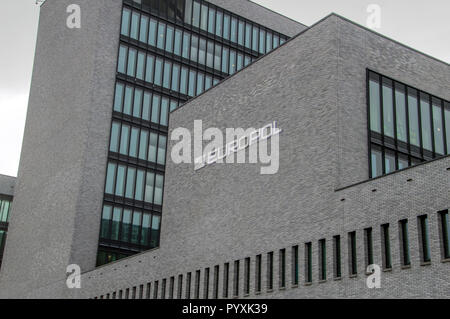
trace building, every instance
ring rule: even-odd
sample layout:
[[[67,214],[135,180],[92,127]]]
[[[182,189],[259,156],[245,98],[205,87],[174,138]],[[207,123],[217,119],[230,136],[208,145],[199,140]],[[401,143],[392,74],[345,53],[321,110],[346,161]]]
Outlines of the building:
[[[10,176],[0,175],[0,269],[1,267],[3,257],[3,253],[6,241],[8,231],[9,221],[9,215],[14,193],[15,178]]]
[[[87,8],[81,29],[75,30],[64,28],[66,1],[47,1],[42,8],[35,66],[25,136],[3,269],[0,273],[0,297],[135,298],[391,298],[450,298],[448,210],[450,206],[450,66],[332,13],[308,28],[247,1],[226,1],[192,2],[192,13],[174,5],[165,18],[151,13],[153,1],[115,1],[80,2]],[[194,163],[175,164],[170,155],[177,142],[166,138],[178,128],[187,128],[192,133],[195,120],[203,120],[203,128],[257,128],[276,121],[282,130],[279,136],[279,172],[274,175],[260,175],[261,164],[213,164],[196,171]],[[179,28],[203,41],[204,54],[194,48],[195,63],[172,54],[176,46],[142,44],[151,37],[138,31],[140,24],[152,25],[149,29],[171,40]],[[238,45],[208,31],[210,12],[230,14],[230,25],[236,25]],[[254,30],[266,46],[268,32],[286,40],[273,50],[250,41],[239,47],[240,29],[252,39]],[[80,264],[82,289],[66,288],[66,265]],[[381,266],[381,289],[369,289],[366,284],[368,265]],[[139,159],[140,144],[131,142],[141,137],[145,131],[155,160]],[[236,57],[236,67],[216,68],[216,58],[226,62]],[[102,266],[95,266],[145,249],[152,249]],[[186,67],[186,90],[181,90],[182,67]],[[166,154],[158,159],[158,145],[167,145]],[[157,107],[144,107],[145,93]],[[204,62],[213,61],[213,69],[198,62],[201,55]],[[212,41],[215,54],[207,55]],[[141,108],[132,107],[137,99]],[[217,56],[216,45],[223,46]],[[149,141],[153,132],[156,144]],[[239,29],[241,18],[246,27]],[[240,53],[244,63],[237,62]]]

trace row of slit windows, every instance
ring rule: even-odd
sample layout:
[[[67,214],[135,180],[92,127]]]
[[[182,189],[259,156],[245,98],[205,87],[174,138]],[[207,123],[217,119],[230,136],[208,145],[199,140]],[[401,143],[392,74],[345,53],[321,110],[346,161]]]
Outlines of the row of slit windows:
[[[450,103],[426,93],[371,71],[369,71],[369,121],[371,144],[371,177],[373,178],[441,156],[450,154]]]
[[[149,248],[153,248],[159,246],[159,240],[160,222],[161,218],[159,214],[155,214],[137,209],[124,208],[120,206],[104,205],[103,209],[101,225],[101,238],[103,239],[128,243]]]
[[[122,289],[117,293],[104,295],[107,299],[138,298],[159,299],[174,298],[199,299],[239,297],[243,286],[243,296],[248,296],[251,292],[251,273],[254,272],[254,291],[257,295],[263,291],[262,271],[263,255],[258,255],[254,260],[248,257],[243,260],[244,281],[243,285],[239,282],[242,260],[237,260],[233,264],[225,263],[222,269],[217,264],[212,271],[212,289],[210,293],[210,268],[206,268],[203,273],[203,285],[202,296],[200,292],[202,272],[198,270],[194,273],[187,273],[186,278],[182,275],[178,276],[177,290],[175,291],[175,277],[147,284],[146,293],[144,297],[144,285],[140,285],[138,293],[136,287],[132,288],[132,296],[129,295],[130,290],[126,289],[124,295]],[[421,264],[428,264],[432,260],[430,244],[429,223],[428,215],[417,216],[417,225]],[[407,218],[398,222],[401,267],[411,267],[409,228],[409,222]],[[437,213],[439,227],[442,261],[448,261],[450,256],[449,216],[448,209]],[[384,224],[380,226],[382,261],[384,270],[392,269],[392,265],[390,224]],[[354,278],[358,273],[358,263],[357,254],[358,240],[356,231],[347,233],[349,276]],[[318,241],[318,277],[319,283],[328,280],[327,261],[327,241],[324,237]],[[342,242],[340,234],[333,237],[333,253],[334,279],[342,279]],[[304,257],[305,269],[304,282],[307,286],[313,283],[313,242],[306,242],[304,246]],[[287,265],[287,249],[280,249],[278,253],[278,289],[285,289],[287,285],[286,269]],[[291,283],[293,287],[298,286],[300,281],[299,246],[292,246],[291,251]],[[372,228],[365,228],[364,233],[365,262],[366,266],[374,264],[374,254]],[[275,289],[274,274],[274,252],[268,252],[266,256],[266,291],[271,292]],[[219,291],[220,272],[222,271],[222,290]],[[233,273],[229,274],[232,266]],[[165,293],[168,287],[168,294]]]
[[[199,95],[213,86],[219,83],[220,79],[195,69],[172,62],[172,60],[154,56],[153,54],[149,54],[124,45],[120,45],[118,65],[118,72],[137,79],[192,97]],[[221,67],[228,69],[229,66],[233,68],[240,65],[239,54],[237,63],[235,52],[224,51],[226,62]],[[229,64],[227,59],[231,59]]]
[[[252,56],[226,46],[214,41],[170,25],[156,19],[141,16],[141,27],[138,40],[138,34],[131,33],[131,37],[158,49],[175,55],[215,70],[220,71],[226,74],[233,74],[252,62]],[[129,26],[122,24],[122,35],[130,36]],[[127,18],[130,14],[128,9],[124,9],[123,14],[123,21],[127,22]],[[139,13],[133,12],[133,21],[139,19]]]
[[[105,192],[108,195],[115,195],[116,197],[128,199],[160,206],[162,205],[163,192],[164,176],[149,170],[142,169],[110,161],[107,166],[107,172]]]
[[[287,37],[232,14],[204,1],[178,0],[176,4],[174,0],[158,2],[158,0],[151,1],[142,1],[142,9],[154,13],[164,18],[167,16],[167,8],[169,13],[169,20],[178,22],[182,22],[206,32],[211,36],[214,36],[262,54],[269,52],[285,42]],[[143,42],[149,35],[147,29],[153,30],[146,15],[139,16],[138,13],[125,8],[122,19],[122,34]],[[141,1],[133,1],[139,5]]]
[[[116,153],[149,162],[161,165],[165,165],[166,157],[167,136],[152,132],[146,129],[135,126],[122,123],[117,121],[113,121],[111,131],[110,148],[110,152]]]

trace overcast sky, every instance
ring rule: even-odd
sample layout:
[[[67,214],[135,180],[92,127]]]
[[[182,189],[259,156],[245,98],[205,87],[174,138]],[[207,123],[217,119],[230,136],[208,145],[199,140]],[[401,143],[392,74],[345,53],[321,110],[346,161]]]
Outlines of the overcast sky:
[[[450,63],[450,0],[338,0],[253,0],[260,4],[307,25],[311,25],[330,13],[334,12],[365,26],[369,14],[365,11],[369,4],[378,4],[381,9],[381,28],[376,31],[401,42],[423,52]],[[39,13],[39,7],[35,5],[35,0],[1,0],[0,9],[0,38],[2,42],[0,55],[0,174],[16,176],[19,162],[31,77]]]

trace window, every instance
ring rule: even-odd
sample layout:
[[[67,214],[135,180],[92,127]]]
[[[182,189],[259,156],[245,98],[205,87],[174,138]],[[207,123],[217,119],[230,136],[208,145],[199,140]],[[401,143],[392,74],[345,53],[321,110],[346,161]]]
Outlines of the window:
[[[369,120],[370,146],[371,151],[370,162],[370,177],[374,178],[430,160],[448,153],[447,145],[447,128],[445,121],[447,102],[399,82],[376,73],[369,70],[368,75]]]
[[[248,23],[246,23],[245,30],[245,47],[249,49],[251,48],[251,45],[252,25]]]
[[[223,38],[227,40],[230,40],[230,16],[228,14],[224,14],[223,23]]]
[[[205,269],[204,278],[204,286],[203,295],[203,299],[208,299],[209,297],[209,283],[210,269],[208,268]]]
[[[297,246],[293,246],[295,247],[292,247],[292,285],[296,286],[299,282],[299,263],[298,259],[299,255],[299,247]]]
[[[349,272],[350,276],[356,276],[357,274],[357,258],[356,239],[356,232],[354,231],[355,232],[351,232],[348,234],[349,240]]]
[[[121,32],[122,35],[129,36],[130,24],[130,18],[131,12],[130,10],[125,8],[122,13],[122,17]]]
[[[305,244],[305,283],[310,284],[308,283],[312,283],[312,243],[310,242]]]
[[[445,155],[444,144],[444,134],[443,136],[444,130],[443,124],[442,107],[442,101],[433,97],[432,100],[432,112],[433,126],[434,146],[435,152],[439,155]]]
[[[208,32],[212,34],[216,33],[215,32],[215,20],[216,12],[214,8],[209,8],[209,13],[208,28]]]
[[[158,23],[157,42],[157,48],[163,50],[164,50],[165,46],[165,38],[166,28],[166,24],[162,22],[160,22]]]
[[[411,262],[410,261],[409,242],[408,227],[408,221],[406,218],[405,220],[401,220],[399,223],[400,233],[400,241],[401,245],[400,249],[401,253],[401,262],[402,266],[410,266]]]
[[[191,45],[190,41],[191,37],[189,33],[185,32],[184,31],[183,38],[183,42],[182,57],[186,59],[189,59],[190,57],[190,47]]]
[[[327,268],[326,261],[327,263],[326,254],[326,239],[322,239],[320,240],[319,241],[319,280],[322,281],[326,281],[327,279]]]
[[[258,43],[259,37],[259,28],[257,26],[253,26],[252,41],[252,50],[258,52],[259,47]]]
[[[266,37],[265,30],[260,29],[259,38],[259,52],[260,54],[264,54],[265,52],[265,39]]]
[[[126,63],[128,47],[121,45],[119,49],[118,65],[117,70],[120,73],[125,73],[126,71]]]
[[[161,299],[166,299],[166,284],[167,280],[165,279],[162,280],[161,291]]]
[[[162,82],[163,68],[163,60],[160,58],[156,58],[155,68],[155,72],[154,79],[153,83],[159,86],[161,86]]]
[[[382,88],[383,102],[383,121],[384,125],[383,129],[384,135],[394,138],[394,120],[393,97],[393,85],[392,81],[385,78],[383,78]]]
[[[228,74],[229,72],[229,49],[224,47],[223,46],[222,55],[222,72]]]
[[[279,288],[285,288],[286,286],[286,251],[285,249],[281,249],[279,252]]]
[[[131,38],[136,40],[138,39],[139,27],[140,17],[139,13],[133,11],[132,16],[131,27],[130,36]]]
[[[104,205],[103,209],[101,227],[101,238],[109,238],[109,230],[110,222],[112,215],[112,207],[108,205]],[[1,248],[1,244],[0,242],[0,246]]]
[[[333,239],[334,239],[334,277],[337,279],[341,278],[342,274],[341,267],[341,239],[339,235],[335,235]]]
[[[374,178],[383,175],[383,170],[382,153],[381,148],[377,146],[372,146],[371,153],[371,177]]]
[[[408,142],[407,137],[407,130],[406,105],[406,101],[405,86],[399,83],[395,83],[395,98],[396,110],[397,132],[397,139],[402,142],[406,143]]]
[[[148,33],[148,28],[149,18],[146,16],[142,15],[141,17],[140,26],[140,30],[139,41],[145,43],[147,43]]]
[[[446,136],[447,151],[447,154],[450,154],[450,104],[449,102],[445,102],[445,111],[444,109],[445,117]]]
[[[213,297],[214,299],[218,299],[219,297],[219,267],[217,264],[214,268],[214,282],[213,293]]]
[[[239,295],[239,281],[240,263],[239,261],[235,261],[234,264],[234,269],[233,294],[234,297],[238,297]]]
[[[444,211],[438,213],[440,222],[440,230],[442,253],[442,259],[449,259],[450,257],[450,246],[449,225],[449,216],[448,209]]]
[[[166,39],[166,45],[165,49],[166,51],[171,53],[173,52],[174,40],[174,28],[170,26],[167,26]]]
[[[190,299],[191,297],[191,278],[192,274],[190,272],[187,274],[186,281],[186,299]]]
[[[258,255],[257,257],[256,255],[256,261],[255,282],[255,289],[256,293],[260,293],[262,289],[261,290],[262,282],[262,255]]]
[[[171,79],[172,67],[172,63],[168,61],[165,61],[164,64],[164,72],[163,83],[163,87],[167,89],[170,89],[171,85]]]
[[[229,263],[226,263],[224,266],[223,286],[223,298],[228,298],[229,284]]]
[[[135,49],[131,49],[131,47],[128,51],[128,57],[127,74],[128,76],[135,77],[136,73],[136,64],[137,52]]]
[[[422,263],[426,263],[431,262],[429,238],[428,229],[428,215],[418,216],[419,236],[419,241],[421,260]]]
[[[134,93],[134,95],[133,116],[139,118],[141,117],[142,101],[143,92],[142,89],[138,89],[136,88]]]
[[[374,264],[373,253],[373,245],[372,228],[366,228],[364,231],[365,235],[365,239],[366,255],[366,267],[370,265]]]
[[[154,290],[153,299],[158,299],[158,295],[159,283],[158,281],[155,281],[154,286]]]
[[[380,99],[380,83],[379,76],[373,73],[369,73],[369,85],[370,107],[370,129],[375,132],[381,133],[381,122]]]
[[[422,136],[423,148],[427,150],[432,151],[432,145],[431,126],[430,109],[429,96],[426,94],[421,93],[420,96],[420,108],[421,118]]]
[[[134,198],[135,176],[136,178],[136,169],[131,167],[128,167],[127,173],[126,188],[125,197],[130,199]]]
[[[419,121],[419,113],[418,108],[417,91],[414,89],[408,88],[408,106],[409,112],[410,142],[413,145],[420,147],[420,142]]]
[[[223,25],[223,13],[221,11],[217,10],[216,21],[216,36],[222,37]]]
[[[177,299],[181,299],[182,297],[183,281],[183,275],[180,274],[178,277],[178,288]]]
[[[157,21],[153,19],[150,19],[149,28],[148,44],[151,46],[156,47],[157,41],[157,29],[158,31],[157,25]]]
[[[200,25],[200,12],[201,6],[200,8],[200,3],[196,1],[193,1],[193,12],[192,25],[198,28]]]
[[[207,31],[208,27],[208,6],[204,4],[202,4],[201,9],[201,17],[200,28],[203,30]]]
[[[250,262],[251,262],[250,258],[246,258],[245,260],[244,281],[244,295],[249,295],[250,293]]]
[[[231,32],[230,30],[231,35],[230,37],[232,42],[236,43],[237,41],[237,19],[236,17],[232,17],[231,20]]]
[[[392,267],[391,256],[390,241],[389,228],[389,224],[385,224],[381,226],[382,242],[382,243],[383,265],[384,269],[391,269]]]
[[[180,66],[177,64],[173,64],[172,74],[172,78],[171,89],[174,91],[179,91],[179,80]]]
[[[267,289],[268,291],[272,291],[273,289],[273,256],[273,252],[271,252],[267,254]]]
[[[178,29],[175,30],[174,48],[174,54],[181,56],[182,54],[182,30]]]
[[[185,0],[185,9],[184,22],[188,24],[191,24],[192,20],[192,0]]]

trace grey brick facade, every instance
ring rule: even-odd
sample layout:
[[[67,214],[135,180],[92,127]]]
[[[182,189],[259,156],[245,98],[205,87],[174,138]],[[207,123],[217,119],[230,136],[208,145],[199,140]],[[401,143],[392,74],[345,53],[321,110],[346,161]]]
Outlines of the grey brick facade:
[[[185,127],[192,130],[194,120],[203,119],[203,127],[261,127],[276,120],[283,131],[280,137],[280,171],[274,175],[260,175],[260,165],[241,164],[213,165],[195,172],[192,164],[176,164],[168,160],[164,194],[164,209],[160,248],[93,270],[94,246],[97,242],[99,215],[103,186],[114,71],[116,38],[106,38],[99,33],[84,46],[92,50],[91,60],[75,65],[58,65],[72,73],[82,65],[89,79],[86,83],[53,83],[48,58],[38,62],[33,77],[49,81],[34,83],[21,164],[4,267],[0,275],[0,297],[84,298],[122,296],[154,296],[154,288],[158,281],[158,299],[166,282],[166,298],[170,293],[169,285],[173,276],[175,297],[178,291],[178,277],[183,276],[182,298],[186,296],[186,278],[191,274],[191,298],[195,293],[195,272],[200,271],[199,296],[204,296],[204,270],[209,268],[209,298],[214,292],[214,267],[219,266],[218,296],[222,298],[224,264],[229,264],[228,297],[232,297],[235,260],[240,262],[238,297],[244,297],[244,258],[251,258],[249,298],[450,298],[450,263],[442,259],[437,212],[450,208],[450,156],[374,180],[368,180],[368,159],[366,71],[371,69],[450,101],[450,69],[448,64],[433,59],[332,14],[284,45],[171,114],[170,129]],[[392,270],[382,272],[382,289],[370,290],[366,286],[363,228],[373,227],[375,263],[382,265],[380,226],[386,223],[391,227]],[[118,1],[101,1],[90,20],[107,29],[118,26]],[[431,264],[420,263],[417,217],[428,213],[431,239]],[[400,264],[398,221],[409,219],[411,267],[403,269]],[[65,286],[65,264],[79,263],[83,268],[82,289],[69,291]],[[52,94],[55,85],[73,95],[58,103],[71,101],[57,114],[46,114],[47,96]],[[356,230],[358,270],[357,277],[349,276],[348,233]],[[327,281],[318,281],[318,242],[321,238],[327,240]],[[342,278],[333,278],[333,238],[336,234],[341,236],[342,254]],[[312,242],[312,284],[305,284],[305,245]],[[299,245],[299,285],[292,286],[292,247]],[[279,288],[279,249],[286,249],[286,287]],[[255,258],[262,254],[262,292],[255,292]],[[273,290],[267,291],[267,255],[273,251]],[[37,51],[44,53],[54,38],[41,37]],[[75,42],[69,47],[61,47],[75,59],[81,43]],[[29,222],[44,227],[32,234],[26,233]],[[114,52],[107,56],[97,46],[107,46]],[[62,5],[48,6],[47,10],[62,10]],[[51,22],[43,20],[40,26],[49,27]],[[115,17],[112,22],[106,22],[106,15]],[[56,104],[48,109],[57,110]]]

